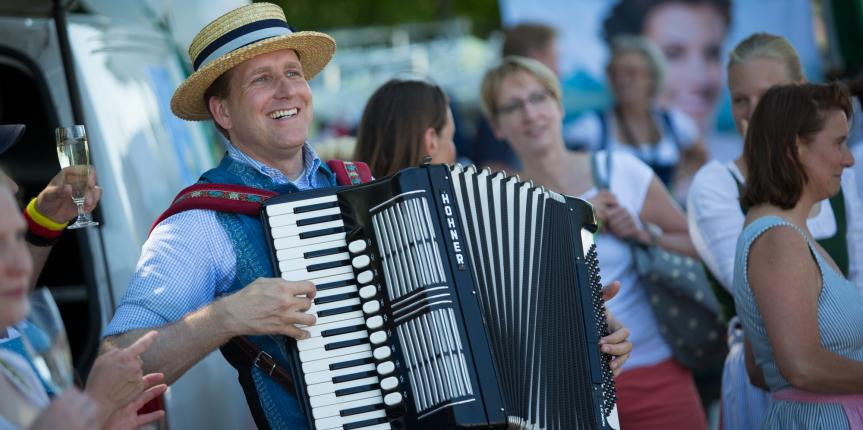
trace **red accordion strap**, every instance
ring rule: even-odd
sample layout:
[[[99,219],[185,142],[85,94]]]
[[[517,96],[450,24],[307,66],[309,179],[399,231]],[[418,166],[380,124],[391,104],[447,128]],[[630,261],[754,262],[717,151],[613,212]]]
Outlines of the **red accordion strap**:
[[[167,218],[182,211],[194,209],[204,209],[225,212],[238,213],[255,216],[260,212],[261,205],[268,199],[277,195],[275,192],[246,186],[216,183],[198,183],[184,189],[177,195],[168,209],[158,217],[151,227],[150,232],[161,222]],[[337,184],[342,185],[354,185],[369,182],[373,179],[367,163],[336,160],[329,160],[326,165],[336,174]]]

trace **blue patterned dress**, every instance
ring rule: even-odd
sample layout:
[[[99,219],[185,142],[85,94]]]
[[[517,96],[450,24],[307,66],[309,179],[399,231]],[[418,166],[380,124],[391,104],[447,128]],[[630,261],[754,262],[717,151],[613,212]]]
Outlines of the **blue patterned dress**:
[[[807,241],[821,272],[822,289],[818,299],[818,324],[822,345],[831,352],[858,361],[863,361],[863,299],[855,286],[832,268],[823,258],[811,242]],[[749,287],[746,264],[752,243],[767,230],[779,226],[791,227],[806,237],[798,227],[777,216],[764,216],[744,228],[737,245],[733,283],[733,289],[737,311],[742,321],[746,335],[751,344],[756,363],[764,373],[765,380],[771,392],[791,387],[790,383],[781,375],[769,342],[762,317],[757,307],[752,291]],[[764,417],[762,429],[848,429],[849,425],[842,407],[837,404],[817,404],[782,401],[772,401]]]

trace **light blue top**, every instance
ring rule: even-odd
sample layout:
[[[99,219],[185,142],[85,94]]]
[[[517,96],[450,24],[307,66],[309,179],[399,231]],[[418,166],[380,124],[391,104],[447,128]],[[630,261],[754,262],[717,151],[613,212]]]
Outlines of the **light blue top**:
[[[764,322],[748,283],[747,264],[750,247],[755,240],[768,229],[783,226],[793,228],[805,238],[821,272],[822,286],[818,299],[818,324],[821,341],[824,348],[834,353],[854,360],[863,361],[863,299],[854,285],[831,267],[799,228],[780,217],[765,215],[744,228],[738,241],[734,267],[733,290],[737,310],[752,348],[756,363],[764,373],[765,380],[771,392],[792,386],[779,370],[764,326]],[[773,401],[765,414],[762,429],[848,429],[848,423],[842,408],[837,404],[809,404],[781,401]]]
[[[103,336],[110,336],[137,329],[158,327],[178,320],[188,313],[207,305],[217,297],[227,292],[236,276],[236,257],[233,245],[213,210],[194,209],[176,214],[162,221],[151,233],[143,247],[141,256],[129,286],[111,321],[103,332]],[[322,162],[308,143],[303,148],[304,171],[300,177],[292,181],[279,170],[260,163],[228,143],[226,156],[248,165],[269,178],[276,184],[293,184],[298,190],[306,190],[330,185],[320,173]]]

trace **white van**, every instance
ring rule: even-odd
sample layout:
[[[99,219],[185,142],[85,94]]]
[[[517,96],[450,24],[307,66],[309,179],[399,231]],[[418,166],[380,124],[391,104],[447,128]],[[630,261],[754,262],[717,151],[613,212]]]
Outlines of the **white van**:
[[[3,0],[0,4],[0,123],[23,123],[28,127],[23,140],[3,155],[0,161],[19,183],[24,199],[34,196],[59,169],[53,135],[54,127],[82,122],[88,131],[92,163],[96,168],[104,194],[95,215],[101,226],[64,232],[38,283],[50,288],[59,303],[68,332],[76,368],[84,376],[96,354],[101,331],[110,318],[129,281],[150,226],[179,190],[195,182],[200,174],[217,163],[222,151],[210,125],[183,121],[173,116],[168,105],[173,91],[187,74],[185,55],[165,30],[175,17],[162,6],[172,3],[162,0],[94,0],[77,3],[67,0]],[[216,351],[171,386],[165,397],[167,419],[158,427],[176,429],[234,429],[255,428],[234,372]],[[204,23],[244,1],[206,1],[209,16],[201,17]],[[62,44],[57,34],[66,30],[74,77],[64,69]],[[72,9],[65,22],[55,19],[54,1]],[[190,2],[182,1],[187,12],[203,9]]]

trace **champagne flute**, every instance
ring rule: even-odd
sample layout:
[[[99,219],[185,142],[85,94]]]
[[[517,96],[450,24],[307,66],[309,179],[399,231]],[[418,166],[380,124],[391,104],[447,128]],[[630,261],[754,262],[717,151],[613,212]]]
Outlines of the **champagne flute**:
[[[39,288],[29,294],[30,312],[26,320],[19,325],[25,352],[42,380],[50,391],[57,394],[72,386],[74,379],[74,373],[69,346],[63,321],[53,297],[47,288]]]
[[[74,229],[99,225],[99,223],[92,220],[89,214],[84,212],[85,199],[89,177],[91,171],[88,142],[84,125],[74,125],[67,127],[60,127],[55,130],[58,157],[62,169],[65,169],[65,181],[72,186],[72,198],[78,209],[78,216],[73,224],[69,225],[67,229]]]

